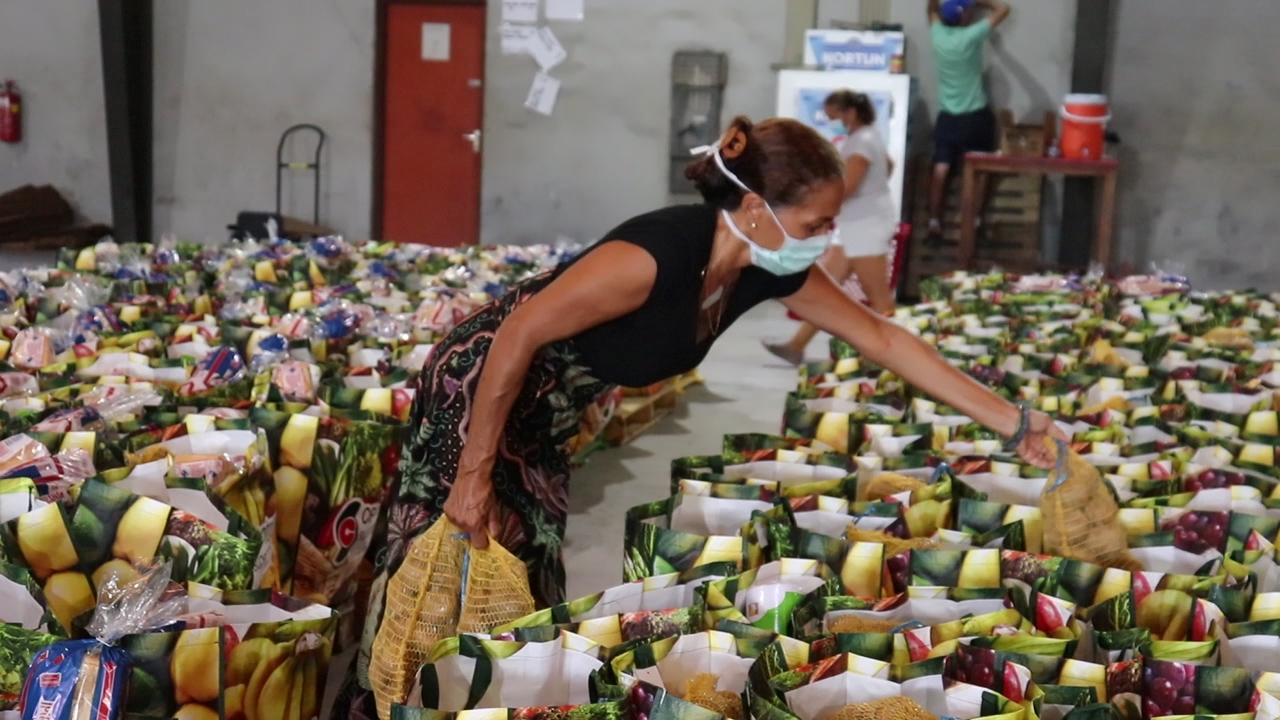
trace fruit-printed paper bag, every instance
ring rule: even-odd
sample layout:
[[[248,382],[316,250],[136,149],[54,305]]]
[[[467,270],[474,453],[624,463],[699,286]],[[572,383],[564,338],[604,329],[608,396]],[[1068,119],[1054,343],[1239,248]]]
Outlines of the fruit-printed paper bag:
[[[373,422],[348,422],[256,408],[250,418],[266,432],[270,449],[269,464],[274,480],[277,517],[277,536],[284,585],[295,595],[328,605],[340,604],[354,594],[354,574],[371,546],[379,512],[396,471],[403,426]]]
[[[798,496],[827,493],[847,483],[852,474],[853,466],[848,456],[831,453],[817,453],[800,450],[770,448],[743,454],[727,452],[723,455],[683,457],[673,461],[671,467],[672,491],[676,493],[680,479],[694,479],[717,483],[761,486],[785,496]]]
[[[494,628],[491,634],[497,640],[524,642],[545,642],[555,639],[565,629],[608,648],[634,640],[695,632],[702,629],[705,618],[698,589],[708,583],[737,573],[734,565],[707,565],[684,572],[646,578],[609,589],[596,594],[558,605]]]
[[[1135,657],[1139,651],[1148,657],[1201,664],[1216,664],[1219,655],[1220,637],[1226,621],[1222,611],[1212,603],[1178,590],[1160,590],[1144,594],[1130,590],[1091,608],[1087,616],[1092,629],[1094,656],[1099,662],[1114,662]]]
[[[1073,617],[1074,605],[1042,594],[1034,594],[1026,608],[1010,607],[997,611],[926,626],[917,621],[906,621],[884,631],[877,628],[870,622],[865,623],[866,631],[838,633],[831,639],[837,651],[891,662],[895,665],[907,665],[948,656],[963,644],[1022,655],[1051,658],[1069,658],[1074,656],[1085,626]],[[1013,596],[1006,604],[1028,604],[1012,602]]]
[[[812,438],[832,448],[837,453],[852,454],[864,441],[863,425],[868,422],[894,422],[902,419],[903,411],[884,405],[864,405],[852,401],[833,398],[819,399],[804,399],[793,394],[787,396],[784,418],[784,434],[789,437]]]
[[[130,712],[161,717],[222,718],[226,720],[307,720],[318,716],[337,620],[332,610],[265,591],[225,593],[219,600],[190,600],[190,609],[195,615],[184,628],[169,632],[154,632],[126,637],[120,644],[136,662],[129,697]]]
[[[90,479],[81,488],[75,505],[50,504],[0,527],[0,551],[8,561],[28,569],[41,588],[48,606],[61,626],[72,630],[73,622],[94,607],[96,589],[112,578],[131,579],[136,576],[135,565],[160,556],[172,560],[174,579],[227,588],[250,588],[262,539],[252,528],[232,522],[223,531],[192,514]]]
[[[28,630],[52,633],[64,636],[69,636],[68,629],[61,625],[51,611],[40,587],[29,570],[0,560],[0,624],[9,625]]]
[[[783,559],[746,572],[739,576],[711,582],[704,589],[708,626],[724,619],[746,624],[789,636],[792,612],[807,595],[822,586],[834,576],[825,564],[815,560]]]
[[[633,678],[693,703],[706,706],[728,717],[745,718],[741,698],[753,660],[740,654],[736,638],[727,632],[705,631],[693,634],[659,639],[639,644],[611,659],[608,671],[611,677],[621,679],[623,687],[630,683],[624,678]],[[700,699],[699,694],[712,696]]]
[[[1221,637],[1226,641],[1223,651],[1224,664],[1248,669],[1252,671],[1276,674],[1280,672],[1280,593],[1271,592],[1257,595],[1242,611],[1224,603],[1228,621],[1222,629]]]
[[[276,537],[276,514],[274,510],[275,485],[266,466],[267,447],[265,434],[252,430],[218,430],[216,420],[189,415],[185,421],[168,432],[176,436],[157,445],[140,449],[134,456],[139,462],[126,477],[113,481],[116,485],[164,502],[164,498],[155,491],[157,473],[162,467],[166,478],[200,480],[263,536],[263,545],[253,587],[278,587],[280,575]],[[166,479],[165,487],[179,485]],[[168,462],[158,465],[161,459]]]
[[[703,532],[714,519],[707,518],[695,496],[678,495],[668,499],[634,507],[627,511],[624,542],[624,581],[632,581],[652,576],[680,572],[704,565],[728,562],[741,569],[745,555],[744,540],[738,534],[741,524],[723,527],[724,534],[710,535]],[[677,511],[689,498],[695,498],[693,511],[681,516],[690,518],[695,527],[686,527],[675,521]],[[768,508],[772,503],[752,503]]]
[[[999,589],[965,590],[950,588],[911,588],[903,594],[878,600],[838,594],[829,585],[808,595],[793,614],[792,629],[807,639],[823,633],[894,632],[921,624],[936,625],[957,620],[970,615],[985,615],[1005,608],[1005,592]]]
[[[1253,714],[1257,720],[1276,717],[1277,700],[1258,689],[1249,671],[1239,668],[1200,666],[1174,661],[1144,659],[1112,663],[1107,670],[1107,688],[1110,701],[1119,711],[1123,720],[1147,720],[1151,718],[1178,715],[1212,716]]]
[[[481,709],[451,713],[423,708],[415,708],[402,705],[392,705],[390,720],[627,720],[632,709],[628,703],[613,701],[568,706],[548,707]],[[705,720],[716,720],[714,715]]]
[[[933,716],[942,717],[951,715],[946,703],[942,676],[936,674],[896,681],[890,664],[848,654],[843,654],[819,660],[810,664],[795,664],[800,656],[775,672],[771,666],[775,663],[762,655],[752,670],[752,715],[758,718],[820,720],[834,716],[847,706],[875,702],[899,697],[907,698]]]
[[[552,641],[539,643],[502,642],[464,635],[438,642],[419,672],[405,704],[450,712],[469,710],[580,705],[591,701],[591,674],[603,666],[602,647],[584,638],[567,632]]]
[[[44,504],[38,500],[35,484],[29,478],[13,478],[0,481],[0,523],[7,522],[16,518],[21,515],[36,509],[37,503]]]

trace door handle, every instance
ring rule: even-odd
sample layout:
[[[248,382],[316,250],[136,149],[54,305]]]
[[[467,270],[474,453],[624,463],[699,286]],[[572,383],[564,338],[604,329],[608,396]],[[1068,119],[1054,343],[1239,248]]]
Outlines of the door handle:
[[[482,131],[479,128],[473,131],[462,135],[463,139],[471,142],[474,152],[478,154],[481,148]]]

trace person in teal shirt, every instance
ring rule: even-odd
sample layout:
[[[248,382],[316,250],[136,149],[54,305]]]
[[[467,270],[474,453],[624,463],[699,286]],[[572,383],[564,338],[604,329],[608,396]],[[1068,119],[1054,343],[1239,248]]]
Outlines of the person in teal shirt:
[[[939,112],[935,128],[934,166],[929,197],[929,239],[934,242],[941,242],[943,202],[953,167],[958,166],[967,152],[994,152],[997,148],[997,122],[984,88],[984,50],[991,31],[1007,19],[1010,13],[1010,7],[1000,0],[929,0],[930,35],[938,77],[939,95]],[[985,187],[982,193],[985,203]]]

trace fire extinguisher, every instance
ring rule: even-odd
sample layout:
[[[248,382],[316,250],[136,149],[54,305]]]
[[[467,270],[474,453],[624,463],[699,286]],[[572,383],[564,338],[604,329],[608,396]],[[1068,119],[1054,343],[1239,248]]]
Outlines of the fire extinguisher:
[[[0,142],[11,143],[17,143],[21,141],[22,135],[21,112],[21,97],[16,84],[13,80],[6,80],[0,93]]]

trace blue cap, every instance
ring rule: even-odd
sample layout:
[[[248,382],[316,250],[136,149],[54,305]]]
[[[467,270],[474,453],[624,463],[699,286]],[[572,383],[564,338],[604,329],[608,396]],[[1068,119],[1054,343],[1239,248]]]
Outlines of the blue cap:
[[[940,15],[943,22],[949,25],[955,25],[959,23],[963,20],[964,13],[974,4],[974,0],[944,0],[939,9]]]

